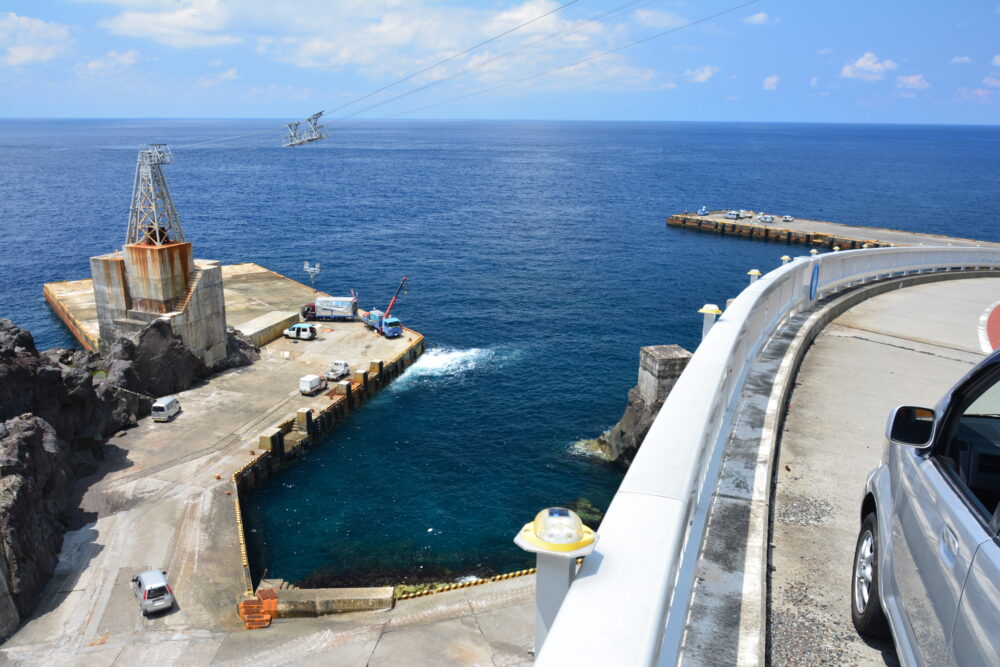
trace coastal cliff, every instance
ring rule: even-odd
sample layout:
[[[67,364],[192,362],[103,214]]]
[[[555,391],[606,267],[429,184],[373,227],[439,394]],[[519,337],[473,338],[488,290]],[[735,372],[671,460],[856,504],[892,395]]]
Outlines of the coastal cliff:
[[[39,352],[30,333],[6,319],[0,319],[0,642],[9,637],[32,612],[55,567],[69,516],[71,493],[76,479],[96,472],[107,437],[134,424],[151,409],[150,396],[162,396],[187,389],[216,371],[247,365],[259,358],[259,349],[244,336],[230,329],[226,358],[209,370],[184,344],[165,321],[155,320],[134,337],[117,339],[106,358],[82,350],[54,349]]]

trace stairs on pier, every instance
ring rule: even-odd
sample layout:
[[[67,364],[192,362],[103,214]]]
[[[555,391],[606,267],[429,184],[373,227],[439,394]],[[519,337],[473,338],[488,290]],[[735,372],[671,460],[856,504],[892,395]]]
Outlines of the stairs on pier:
[[[199,268],[195,267],[190,274],[186,285],[185,292],[175,309],[176,311],[181,312],[185,311],[196,289],[201,277],[203,270]]]

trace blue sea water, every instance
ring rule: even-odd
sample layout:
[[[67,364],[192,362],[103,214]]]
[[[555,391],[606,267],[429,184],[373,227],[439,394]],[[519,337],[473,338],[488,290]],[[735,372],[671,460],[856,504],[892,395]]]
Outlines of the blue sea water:
[[[32,330],[41,347],[74,343],[41,298],[43,282],[89,277],[88,257],[120,247],[125,232],[136,150],[141,143],[166,142],[174,147],[175,163],[165,169],[183,225],[199,256],[229,263],[253,261],[302,281],[304,259],[324,264],[316,286],[330,293],[358,289],[363,307],[384,307],[403,274],[412,284],[393,312],[428,338],[429,350],[415,366],[254,497],[249,508],[260,568],[290,581],[316,574],[334,580],[363,580],[372,573],[431,572],[451,575],[518,569],[531,561],[510,542],[517,529],[543,507],[586,498],[603,510],[620,482],[622,471],[573,452],[574,442],[595,436],[618,420],[636,376],[639,346],[666,343],[697,346],[702,303],[724,303],[745,285],[749,268],[774,269],[782,254],[803,254],[803,247],[705,235],[664,227],[668,214],[700,207],[738,208],[1000,241],[994,215],[1000,208],[1000,128],[783,124],[403,121],[361,124],[332,131],[329,140],[296,149],[280,148],[278,121],[0,121],[0,314]],[[259,131],[235,141],[192,145],[205,140]]]

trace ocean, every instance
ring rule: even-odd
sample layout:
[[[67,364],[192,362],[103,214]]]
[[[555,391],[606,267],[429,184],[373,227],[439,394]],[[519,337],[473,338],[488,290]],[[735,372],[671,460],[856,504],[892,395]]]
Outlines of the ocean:
[[[303,261],[322,263],[316,287],[328,292],[358,291],[362,307],[385,307],[402,275],[411,283],[393,313],[427,337],[428,351],[408,372],[252,497],[248,510],[257,571],[292,581],[339,584],[478,576],[528,567],[533,559],[511,543],[516,531],[543,507],[585,501],[605,510],[624,471],[578,453],[573,444],[610,428],[622,414],[643,345],[676,343],[693,350],[701,333],[700,306],[734,297],[748,281],[747,270],[776,268],[781,254],[804,254],[807,248],[694,233],[665,227],[665,217],[679,211],[733,208],[1000,241],[1000,127],[636,122],[390,121],[330,126],[328,140],[293,149],[280,147],[281,121],[251,120],[0,121],[0,314],[31,330],[40,347],[75,345],[41,297],[43,282],[89,277],[88,257],[120,247],[124,239],[137,148],[144,143],[169,143],[176,160],[164,169],[186,234],[198,257],[232,263],[252,261],[304,282]],[[257,132],[226,142],[200,142]]]

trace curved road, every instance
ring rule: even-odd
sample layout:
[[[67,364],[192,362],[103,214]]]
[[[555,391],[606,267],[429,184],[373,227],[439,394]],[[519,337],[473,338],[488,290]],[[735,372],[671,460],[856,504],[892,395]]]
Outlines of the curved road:
[[[1000,341],[1000,316],[994,310],[1000,290],[1000,278],[981,278],[931,283],[890,292],[862,302],[836,319],[817,337],[801,365],[788,409],[778,456],[773,513],[770,594],[770,658],[774,665],[870,665],[897,664],[891,643],[867,644],[855,632],[850,618],[849,591],[853,553],[860,521],[859,512],[866,474],[879,462],[883,447],[885,423],[890,410],[898,404],[932,405],[988,351],[986,340]]]

